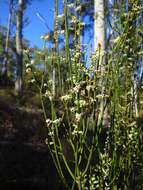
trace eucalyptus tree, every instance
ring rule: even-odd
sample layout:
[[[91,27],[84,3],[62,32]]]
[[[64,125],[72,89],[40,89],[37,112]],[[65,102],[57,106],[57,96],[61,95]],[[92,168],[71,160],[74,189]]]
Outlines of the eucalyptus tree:
[[[94,52],[95,56],[98,60],[97,62],[93,63],[94,67],[95,67],[96,71],[100,70],[99,85],[99,94],[100,92],[102,96],[104,96],[106,85],[106,80],[104,76],[104,73],[106,69],[105,61],[106,59],[106,30],[108,30],[104,27],[106,27],[105,16],[105,1],[103,0],[94,0],[94,40],[93,38],[94,44]],[[109,127],[108,114],[107,101],[104,97],[104,101],[103,99],[99,101],[99,106],[98,104],[99,110],[98,125],[100,125],[103,118],[103,125],[106,125],[106,127]],[[95,75],[97,74],[95,71]]]
[[[23,37],[22,33],[23,27],[23,17],[25,6],[25,1],[23,0],[18,0],[18,9],[16,13],[16,54],[17,66],[16,79],[15,84],[15,88],[16,92],[20,95],[22,93],[23,79],[23,45],[22,41]]]
[[[105,11],[104,0],[95,0],[94,3],[94,20],[95,18],[94,25],[94,48],[95,50],[100,47],[101,51],[105,51],[105,18],[104,14],[105,16]]]
[[[3,61],[2,72],[2,78],[3,84],[7,85],[7,81],[8,77],[7,73],[8,71],[8,54],[9,44],[10,32],[12,20],[13,4],[13,0],[9,0],[9,14],[8,18],[7,29],[5,43],[4,57]]]

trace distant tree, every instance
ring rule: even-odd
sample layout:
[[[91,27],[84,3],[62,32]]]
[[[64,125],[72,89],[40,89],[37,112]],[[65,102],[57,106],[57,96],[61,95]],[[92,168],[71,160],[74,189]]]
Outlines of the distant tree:
[[[8,54],[7,57],[8,55],[7,74],[7,87],[12,85],[13,86],[15,81],[16,75],[17,66],[16,61],[16,51],[15,34],[14,36],[10,35],[9,40]],[[5,57],[5,44],[7,32],[7,28],[0,26],[0,85],[3,85],[1,86],[6,87],[6,82],[5,82],[2,74],[3,64]],[[23,49],[27,49],[29,46],[29,41],[25,39],[24,38],[22,42],[23,44]]]
[[[23,25],[23,15],[25,7],[25,1],[23,0],[19,0],[18,3],[18,9],[16,15],[16,52],[17,68],[16,76],[15,89],[16,91],[19,95],[22,94],[23,82],[23,45],[22,41],[23,37],[22,35]]]
[[[0,72],[1,70],[0,76],[1,80],[0,78],[0,85],[4,86],[5,88],[7,84],[8,85],[11,85],[14,81],[15,75],[16,61],[15,56],[16,58],[16,54],[15,51],[16,53],[15,42],[15,37],[10,36],[8,41],[9,41],[7,56],[7,60],[6,58],[5,51],[5,45],[7,33],[7,28],[6,28],[2,26],[0,26]],[[4,78],[4,75],[3,70],[4,64],[3,66],[4,60],[8,61],[7,62],[6,69],[7,67],[7,76],[6,74]]]
[[[6,36],[5,43],[4,57],[3,61],[2,72],[2,80],[4,85],[7,85],[8,79],[8,53],[9,45],[10,31],[12,19],[13,2],[13,0],[9,0],[9,14],[7,26]]]
[[[4,44],[5,40],[6,35],[5,37],[6,29],[6,28],[2,26],[0,26],[0,63],[4,62],[3,61],[4,54],[4,50],[5,42]],[[0,68],[1,74],[2,72],[2,65],[1,63]]]

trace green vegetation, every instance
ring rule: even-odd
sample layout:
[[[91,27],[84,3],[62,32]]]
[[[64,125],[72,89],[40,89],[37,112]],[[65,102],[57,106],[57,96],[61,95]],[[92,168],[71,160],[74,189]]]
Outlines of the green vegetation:
[[[110,8],[108,3],[104,5],[103,0],[99,1],[103,6],[104,13],[109,19],[109,25],[112,32],[104,42],[99,41],[105,38],[102,34],[98,36],[98,42],[95,46],[94,52],[90,56],[90,65],[85,59],[87,53],[83,47],[82,41],[83,33],[83,15],[69,11],[71,2],[66,0],[64,2],[64,17],[62,21],[64,22],[64,36],[65,44],[60,48],[58,29],[61,23],[58,22],[58,0],[55,0],[55,21],[52,45],[52,49],[48,48],[48,44],[51,39],[48,33],[42,36],[44,46],[42,50],[36,49],[32,52],[27,49],[23,52],[25,65],[24,70],[24,81],[25,91],[31,92],[38,101],[40,99],[47,129],[47,137],[45,141],[59,175],[66,189],[72,190],[76,189],[81,190],[122,190],[143,189],[143,160],[142,151],[143,147],[142,112],[142,75],[142,67],[141,69],[143,55],[142,52],[142,31],[143,27],[142,20],[142,8],[140,0],[131,0],[120,3],[115,1]],[[82,7],[82,3],[73,0],[74,4],[74,8]],[[104,27],[97,30],[107,34],[105,26],[101,26]],[[71,22],[74,29],[71,35]],[[109,17],[113,14],[112,19]],[[102,46],[106,44],[106,48]],[[25,99],[25,102],[30,100]],[[91,53],[87,50],[89,55]]]
[[[142,189],[141,178],[140,173],[135,177],[137,170],[142,167],[141,160],[141,141],[142,143],[141,129],[136,122],[138,116],[137,99],[138,90],[135,86],[136,74],[138,71],[138,64],[142,56],[140,52],[140,43],[141,37],[139,33],[142,27],[140,23],[140,18],[141,8],[138,0],[135,3],[129,2],[129,10],[126,14],[124,6],[121,9],[121,16],[115,13],[116,23],[113,22],[113,29],[118,25],[118,31],[113,31],[112,41],[106,52],[102,52],[102,48],[99,46],[95,53],[91,57],[92,61],[88,69],[82,61],[83,52],[81,51],[82,45],[80,40],[81,34],[81,23],[77,16],[72,17],[74,25],[76,29],[73,38],[75,41],[73,51],[69,45],[69,33],[66,1],[64,13],[66,15],[65,22],[65,56],[61,57],[60,53],[57,49],[58,38],[56,28],[54,33],[55,41],[55,48],[49,60],[48,57],[48,50],[46,49],[47,54],[43,54],[44,58],[45,68],[44,72],[41,77],[41,83],[37,83],[37,76],[33,75],[33,80],[39,89],[46,122],[48,130],[48,136],[46,143],[49,149],[54,162],[61,178],[67,189],[130,189]],[[49,61],[56,73],[56,78],[47,74],[47,69]],[[45,104],[46,100],[50,102],[51,114],[47,115],[49,109]],[[62,72],[63,63],[66,65],[67,73],[63,78],[63,70]],[[47,40],[46,35],[43,39],[46,45]],[[28,67],[33,72],[33,66]],[[67,178],[67,171],[71,177]],[[138,19],[138,25],[134,24]],[[55,23],[57,18],[55,15]],[[106,65],[104,62],[106,58]]]

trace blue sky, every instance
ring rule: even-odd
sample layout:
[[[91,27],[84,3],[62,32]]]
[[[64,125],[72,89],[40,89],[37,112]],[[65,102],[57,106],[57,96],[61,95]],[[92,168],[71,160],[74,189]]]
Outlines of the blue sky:
[[[28,40],[29,40],[30,44],[30,47],[37,46],[40,48],[44,47],[43,46],[43,42],[40,37],[45,33],[49,32],[46,27],[40,19],[36,16],[36,12],[38,12],[43,16],[46,21],[47,25],[52,29],[54,28],[54,0],[31,0],[31,5],[28,5],[24,15],[25,19],[27,16],[29,20],[29,24],[28,25],[24,27],[23,33],[23,37]],[[0,0],[0,25],[7,26],[8,14],[8,0]],[[86,52],[90,52],[91,52],[93,48],[91,48],[92,43],[93,43],[89,36],[90,32],[91,31],[87,31],[85,34],[85,39],[84,43],[88,45],[87,46]],[[62,5],[62,0],[59,0],[59,14],[62,14],[62,9],[63,3]],[[87,59],[88,61],[89,59],[89,55],[90,54],[86,53]]]
[[[48,32],[47,29],[40,19],[36,16],[36,12],[39,12],[45,19],[48,25],[52,30],[54,26],[53,20],[54,21],[53,16],[54,18],[54,0],[32,0],[31,3],[32,1],[31,5],[27,6],[24,17],[26,18],[27,16],[29,19],[29,24],[24,28],[23,33],[24,38],[28,39],[30,42],[30,46],[36,45],[40,47],[42,47],[43,43],[41,39],[40,38],[44,33]],[[8,0],[0,0],[0,25],[2,25],[6,26],[8,18]],[[62,9],[62,0],[60,0],[59,3],[59,13],[61,13]]]

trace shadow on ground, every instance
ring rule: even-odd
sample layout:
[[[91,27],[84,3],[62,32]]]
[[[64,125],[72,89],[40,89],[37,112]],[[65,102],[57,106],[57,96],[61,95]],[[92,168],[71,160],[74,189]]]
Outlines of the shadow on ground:
[[[46,135],[46,128],[44,127],[44,123],[40,111],[34,110],[25,110],[24,108],[20,108],[12,106],[0,101],[0,190],[49,190],[62,190],[64,189],[59,181],[59,179],[56,170],[49,154],[46,146],[44,142]]]

